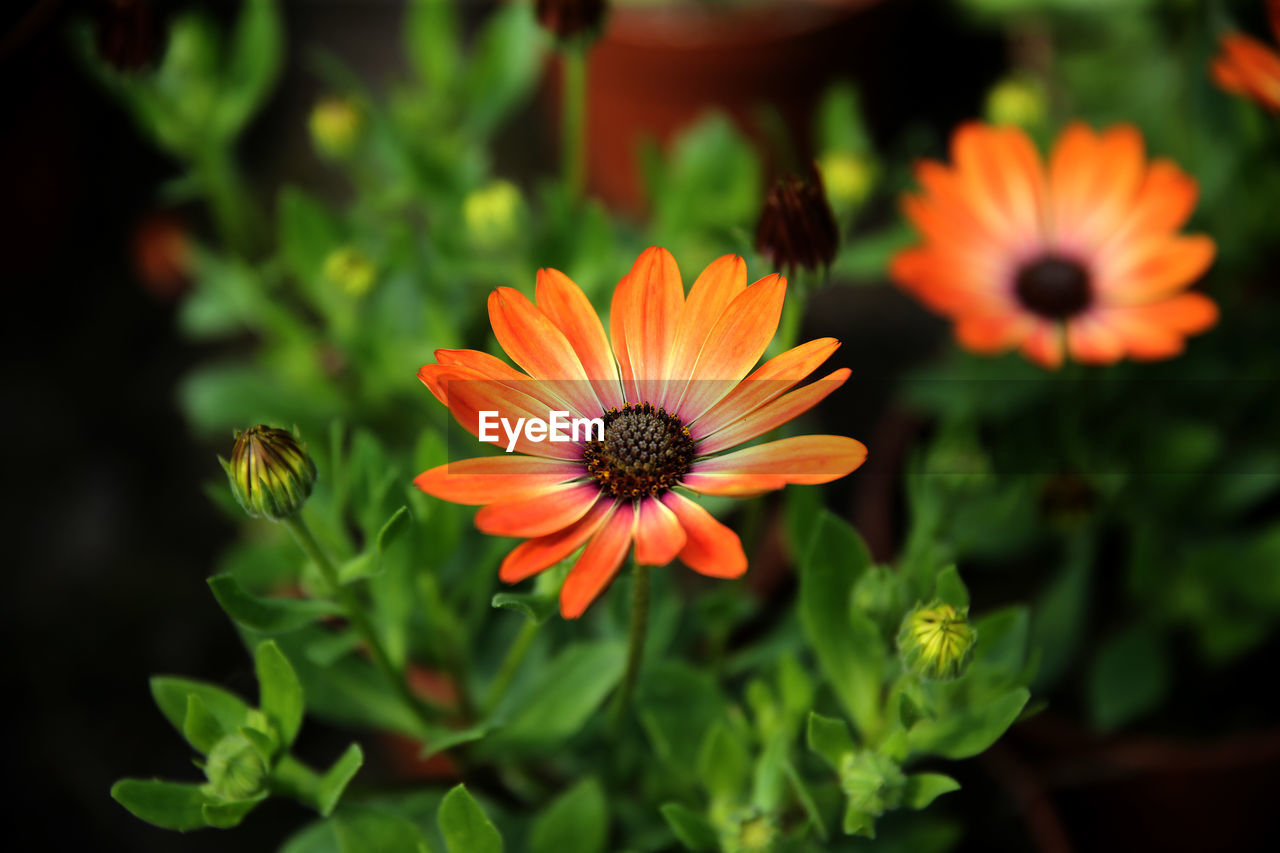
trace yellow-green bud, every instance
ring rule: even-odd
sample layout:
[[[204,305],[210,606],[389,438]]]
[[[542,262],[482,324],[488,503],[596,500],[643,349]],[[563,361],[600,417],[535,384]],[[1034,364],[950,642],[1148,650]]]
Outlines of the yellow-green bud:
[[[327,97],[316,104],[311,113],[309,123],[313,144],[320,153],[332,159],[339,160],[344,158],[354,150],[359,139],[363,123],[363,119],[358,107],[350,99],[338,97]]]
[[[253,796],[261,791],[269,769],[266,758],[252,742],[239,732],[233,732],[222,737],[209,752],[204,769],[208,780],[207,790],[223,800],[242,800]]]
[[[496,180],[468,194],[463,203],[463,216],[468,235],[474,245],[485,248],[490,248],[507,243],[517,234],[522,200],[519,189],[513,184],[504,180]]]
[[[770,815],[764,813],[757,808],[738,809],[725,817],[721,829],[721,846],[725,853],[767,853],[774,850],[779,836],[777,821]]]
[[[970,653],[977,639],[977,633],[967,621],[967,608],[959,608],[935,600],[928,605],[917,605],[903,620],[897,639],[898,648],[906,668],[924,678],[934,680],[951,680],[961,675],[967,666]]]
[[[295,514],[302,506],[311,492],[317,475],[316,467],[305,447],[291,432],[260,425],[237,434],[230,461],[220,460],[228,475],[233,493],[242,508],[251,516],[280,520]]]
[[[836,211],[845,212],[856,210],[867,200],[875,186],[876,176],[875,166],[865,157],[841,151],[832,151],[822,156],[818,164],[829,200]]]
[[[350,246],[343,246],[332,251],[327,255],[323,263],[323,274],[326,280],[351,297],[360,297],[367,293],[375,281],[377,272],[373,262],[360,249]]]
[[[1030,129],[1043,125],[1047,115],[1047,96],[1043,84],[1034,78],[1024,77],[1010,77],[1003,80],[990,90],[986,99],[986,115],[990,122],[999,125],[1009,125]]]

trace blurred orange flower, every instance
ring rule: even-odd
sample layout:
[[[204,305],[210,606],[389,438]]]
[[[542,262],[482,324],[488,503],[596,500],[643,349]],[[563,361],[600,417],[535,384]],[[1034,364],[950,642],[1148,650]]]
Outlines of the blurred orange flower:
[[[557,270],[542,269],[537,274],[536,304],[512,288],[499,288],[489,297],[489,315],[497,341],[523,372],[486,353],[467,350],[437,350],[438,363],[422,367],[418,377],[472,435],[481,436],[482,413],[495,412],[510,422],[555,410],[604,421],[603,440],[539,441],[527,430],[508,445],[521,452],[463,460],[427,470],[414,481],[426,493],[458,503],[483,506],[476,516],[476,527],[489,534],[525,538],[501,563],[500,579],[518,583],[585,547],[561,588],[561,613],[576,619],[612,580],[631,548],[639,565],[664,565],[677,557],[693,570],[712,577],[733,578],[746,571],[747,560],[738,536],[682,492],[735,496],[758,494],[792,483],[824,483],[844,476],[862,464],[867,449],[855,439],[825,434],[787,438],[720,455],[713,455],[763,435],[808,410],[845,382],[850,370],[838,369],[821,380],[793,389],[840,346],[833,338],[814,340],[778,355],[750,373],[776,332],[786,288],[785,278],[774,274],[748,286],[744,260],[733,255],[717,259],[697,278],[687,297],[674,258],[656,246],[644,252],[614,290],[609,337],[589,301],[575,283]]]
[[[1018,347],[1027,357],[1048,368],[1057,368],[1066,357],[1089,364],[1111,364],[1123,358],[1164,359],[1182,352],[1185,336],[1205,331],[1217,321],[1217,306],[1203,294],[1184,292],[1211,264],[1216,246],[1208,236],[1176,234],[1191,214],[1197,197],[1197,183],[1169,160],[1146,161],[1142,137],[1135,128],[1123,124],[1099,134],[1080,123],[1069,126],[1058,140],[1046,167],[1024,131],[972,123],[960,127],[952,138],[952,166],[924,160],[915,171],[923,193],[904,197],[904,211],[925,238],[922,245],[897,253],[890,268],[894,279],[926,305],[954,321],[956,337],[963,346],[978,353],[995,353]]]
[[[1257,39],[1241,34],[1228,34],[1221,39],[1222,51],[1215,59],[1211,68],[1214,79],[1225,91],[1250,97],[1271,111],[1280,112],[1280,54]],[[1268,0],[1267,4],[1271,27],[1276,40],[1280,43],[1280,0]]]

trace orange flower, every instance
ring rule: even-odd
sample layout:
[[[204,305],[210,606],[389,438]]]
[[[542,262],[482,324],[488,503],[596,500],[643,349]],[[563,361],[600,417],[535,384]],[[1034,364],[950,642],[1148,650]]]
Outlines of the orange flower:
[[[489,314],[497,341],[524,373],[493,356],[472,350],[437,350],[438,363],[421,367],[419,377],[469,433],[480,437],[481,413],[495,412],[510,422],[555,410],[604,421],[603,440],[539,441],[527,430],[511,442],[519,454],[491,456],[449,463],[426,471],[414,480],[426,493],[462,504],[481,505],[475,525],[487,534],[526,538],[501,563],[500,579],[516,583],[563,560],[585,545],[561,589],[561,613],[576,619],[612,580],[633,545],[637,563],[662,566],[677,557],[693,570],[712,577],[731,578],[744,574],[748,563],[738,536],[684,494],[746,496],[780,488],[789,483],[824,483],[844,476],[862,464],[867,448],[851,438],[824,434],[787,438],[720,455],[714,455],[758,437],[803,413],[845,382],[850,370],[841,368],[816,382],[794,389],[840,346],[833,338],[815,340],[778,355],[751,372],[777,330],[786,281],[776,274],[747,286],[745,261],[733,255],[716,260],[699,276],[686,297],[676,262],[666,250],[654,247],[643,253],[615,290],[610,317],[611,342],[584,292],[562,273],[544,268],[537,273],[536,304],[512,288],[499,288],[489,296]]]
[[[1280,55],[1259,40],[1240,34],[1232,34],[1222,37],[1222,52],[1214,61],[1211,68],[1215,80],[1225,91],[1250,97],[1273,112],[1280,112]],[[1280,42],[1280,0],[1268,0],[1267,4],[1271,26],[1276,39]]]
[[[904,199],[904,212],[924,236],[924,244],[901,252],[892,261],[892,277],[930,308],[954,320],[957,340],[972,352],[993,353],[1019,347],[1027,357],[1050,369],[1058,367],[1066,355],[1082,363],[1111,364],[1126,356],[1138,359],[1165,359],[1182,352],[1185,336],[1204,331],[1217,321],[1217,305],[1201,294],[1184,292],[1210,265],[1216,249],[1210,237],[1176,233],[1191,214],[1197,196],[1197,183],[1166,159],[1146,163],[1140,132],[1123,124],[1098,135],[1082,124],[1072,124],[1060,137],[1046,167],[1024,131],[972,123],[958,128],[952,139],[953,167],[930,161],[919,163],[916,174],[924,192]]]

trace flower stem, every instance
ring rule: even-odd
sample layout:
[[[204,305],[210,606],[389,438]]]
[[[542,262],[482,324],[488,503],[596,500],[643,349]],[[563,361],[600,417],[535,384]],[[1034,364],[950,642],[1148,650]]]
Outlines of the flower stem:
[[[587,70],[587,47],[571,47],[562,50],[562,165],[566,195],[574,202],[581,198],[585,183],[585,125]]]
[[[321,776],[314,770],[287,753],[278,760],[271,774],[271,787],[273,792],[287,796],[315,809],[319,810]]]
[[[411,712],[429,729],[435,724],[435,715],[433,709],[411,691],[401,672],[391,661],[362,604],[349,587],[341,582],[335,567],[321,548],[303,519],[298,513],[282,521],[293,535],[302,551],[317,565],[327,584],[332,590],[348,621],[363,641],[375,666],[391,686],[395,689]]]
[[[613,712],[613,724],[615,729],[619,727],[629,705],[642,661],[647,632],[650,604],[650,568],[636,563],[633,568],[632,587],[632,608],[629,632],[627,663],[622,682],[614,700]]]
[[[199,151],[195,159],[196,174],[209,206],[213,221],[222,240],[233,251],[242,256],[250,256],[254,247],[255,231],[258,225],[257,212],[240,173],[229,151],[217,146],[209,146]]]
[[[485,709],[487,713],[492,713],[505,694],[537,634],[538,626],[533,620],[527,619],[509,648],[485,697]]]

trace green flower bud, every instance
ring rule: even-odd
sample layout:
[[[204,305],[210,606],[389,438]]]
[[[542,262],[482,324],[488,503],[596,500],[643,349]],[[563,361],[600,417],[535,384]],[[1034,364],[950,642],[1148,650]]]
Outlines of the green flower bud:
[[[281,520],[294,514],[302,507],[312,490],[317,474],[316,466],[304,446],[291,432],[260,425],[237,434],[230,461],[219,459],[228,475],[233,493],[241,506],[250,516]]]
[[[774,850],[779,836],[777,820],[757,808],[747,808],[737,810],[724,818],[721,830],[721,849],[727,853],[767,853]]]
[[[368,292],[375,281],[377,272],[373,262],[360,249],[350,246],[344,246],[329,252],[323,263],[323,275],[326,280],[350,296],[358,298]]]
[[[340,97],[327,97],[315,105],[309,119],[309,126],[314,146],[323,155],[335,160],[342,160],[354,150],[361,134],[363,119],[358,107],[349,99]]]
[[[841,151],[832,151],[822,156],[818,164],[831,206],[841,212],[849,212],[857,209],[867,200],[876,184],[876,166],[865,157]]]
[[[990,122],[999,125],[1008,125],[1029,129],[1033,129],[1042,125],[1047,117],[1047,96],[1043,84],[1034,78],[1022,77],[1011,77],[1003,80],[990,90],[986,99],[985,112]]]
[[[850,806],[867,815],[877,817],[901,805],[902,792],[906,779],[900,768],[894,761],[873,751],[863,751],[858,753],[849,753],[844,758],[839,772],[842,791],[846,794]]]
[[[871,566],[856,582],[853,595],[855,607],[861,612],[867,615],[888,633],[896,628],[903,612],[909,604],[909,600],[905,582],[901,575],[893,569],[885,566]]]
[[[935,600],[928,605],[917,605],[903,620],[897,639],[898,648],[905,666],[923,678],[934,680],[951,680],[962,674],[967,665],[969,656],[977,638],[976,632],[967,622],[967,608],[958,608]]]
[[[509,242],[518,234],[522,200],[519,189],[513,184],[504,180],[496,180],[468,194],[463,203],[463,216],[468,235],[473,244],[482,248],[492,248]]]
[[[206,787],[213,795],[227,801],[247,799],[261,792],[269,769],[266,757],[249,739],[239,732],[224,735],[209,752],[204,770],[209,781]]]

